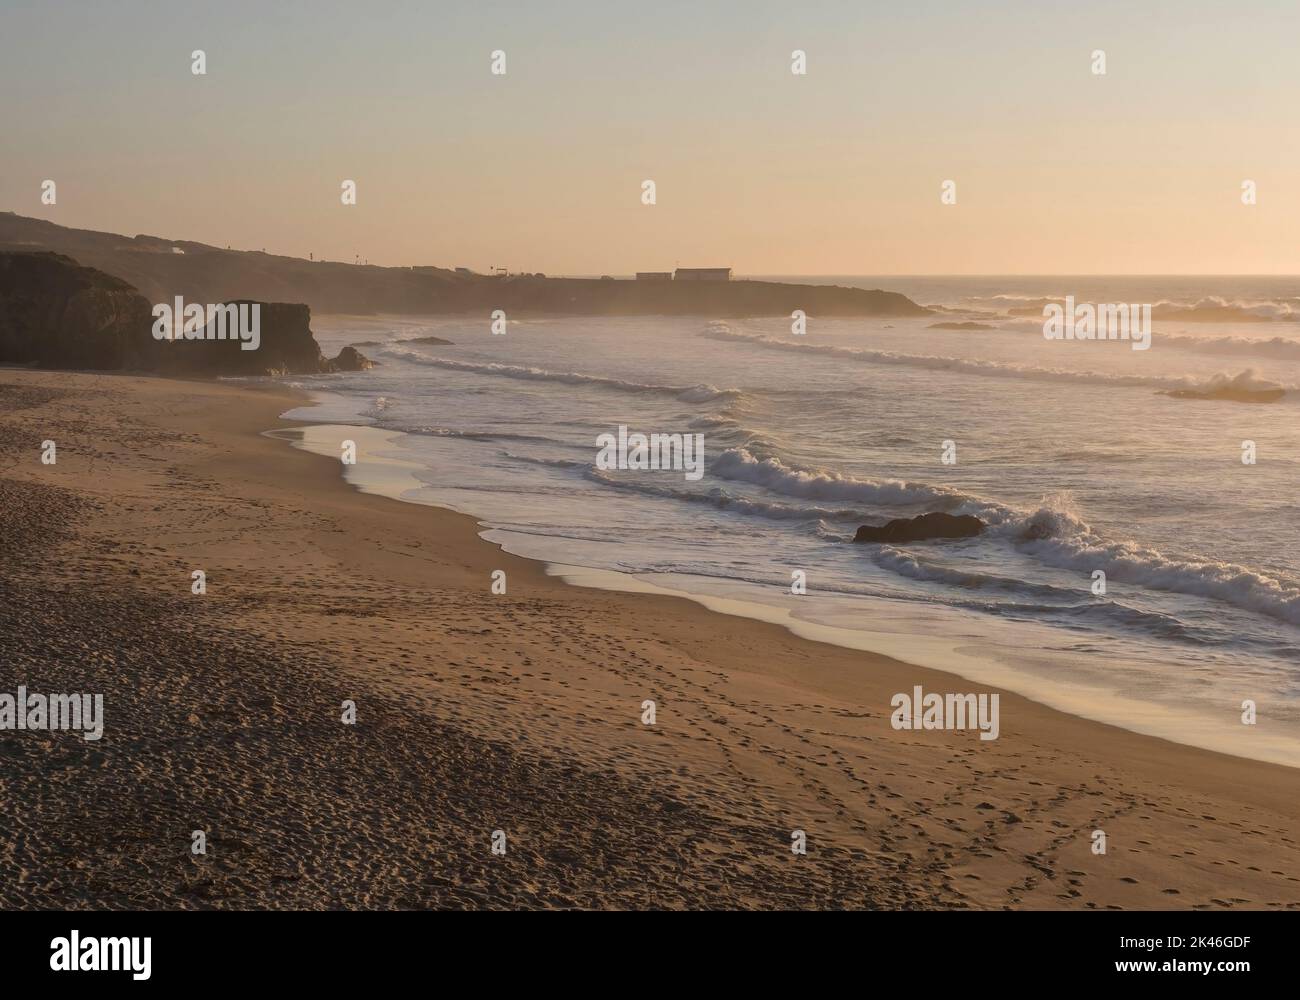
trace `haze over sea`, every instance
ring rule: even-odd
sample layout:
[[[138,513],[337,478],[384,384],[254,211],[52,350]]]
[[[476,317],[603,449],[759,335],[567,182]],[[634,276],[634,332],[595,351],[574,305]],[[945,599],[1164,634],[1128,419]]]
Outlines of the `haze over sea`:
[[[556,564],[616,571],[696,596],[734,600],[731,609],[756,615],[791,614],[801,629],[1006,687],[1067,711],[1226,753],[1300,765],[1300,440],[1300,282],[1287,277],[795,278],[890,290],[955,312],[914,319],[809,319],[807,336],[792,336],[789,319],[637,318],[523,318],[493,337],[487,318],[313,317],[313,329],[327,355],[352,342],[381,365],[370,372],[303,379],[320,401],[289,415],[323,424],[366,424],[392,433],[381,454],[414,463],[421,486],[403,497],[473,513],[508,550]],[[1157,314],[1150,351],[1134,351],[1127,342],[1045,341],[1040,300],[1070,295],[1080,302],[1152,303]],[[703,433],[707,471],[697,483],[674,471],[601,471],[595,438],[622,425],[643,433]],[[856,526],[933,510],[977,514],[992,525],[981,538],[900,546],[851,544]],[[1240,387],[1274,383],[1288,390],[1277,402],[1257,404],[1172,398],[1167,391],[1217,385],[1231,379]],[[789,594],[793,570],[807,573],[808,595]],[[1258,725],[1242,725],[1242,701],[1258,704]],[[956,442],[957,464],[941,463],[943,441]],[[1256,443],[1257,464],[1242,464],[1243,440]],[[371,453],[347,474],[364,485]],[[933,329],[940,322],[980,323],[979,329]],[[1092,593],[1096,570],[1106,573],[1106,594]],[[337,456],[337,437],[313,445]]]

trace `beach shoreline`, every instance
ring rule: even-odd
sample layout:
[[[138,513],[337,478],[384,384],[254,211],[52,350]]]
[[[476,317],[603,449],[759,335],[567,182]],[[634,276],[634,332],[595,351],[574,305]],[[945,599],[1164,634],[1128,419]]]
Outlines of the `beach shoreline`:
[[[312,425],[279,417],[305,400],[286,387],[4,369],[1,447],[17,538],[2,551],[7,602],[43,600],[70,634],[54,643],[21,619],[4,662],[51,691],[101,685],[109,719],[101,747],[0,732],[16,765],[5,792],[40,807],[0,827],[3,906],[314,907],[598,906],[647,907],[1300,908],[1300,847],[1290,835],[1300,814],[1300,770],[1200,750],[1089,721],[954,675],[799,637],[781,625],[712,612],[688,597],[570,586],[543,565],[502,552],[468,515],[363,492],[346,483],[337,461],[290,447],[264,432]],[[915,688],[1000,694],[1000,738],[982,742],[976,732],[893,730],[889,699]],[[71,875],[58,865],[78,836],[71,816],[87,801],[104,827],[133,834]],[[130,651],[134,631],[176,651],[142,668]],[[186,643],[239,652],[240,663],[207,662]],[[125,631],[100,650],[89,627],[113,620]],[[196,859],[188,838],[212,822],[212,852]],[[41,441],[58,441],[58,464],[39,462]],[[190,571],[204,568],[209,592],[190,594]],[[356,702],[358,725],[339,723],[341,701]],[[492,594],[492,571],[506,572],[507,593]],[[498,828],[510,844],[504,857],[490,852]],[[808,854],[791,853],[794,831],[806,833]],[[642,722],[645,701],[655,701],[655,724]],[[1093,853],[1099,829],[1108,851]]]
[[[949,690],[960,682],[983,689],[1013,691],[1032,702],[1073,716],[1185,746],[1293,768],[1300,766],[1300,748],[1289,734],[1243,729],[1234,712],[1209,719],[1182,706],[1157,704],[1071,679],[1069,659],[1038,675],[1007,664],[1008,653],[1025,654],[1013,638],[1037,649],[1051,647],[1058,637],[1044,626],[1003,623],[1001,643],[986,631],[989,623],[976,613],[946,609],[942,617],[929,607],[921,616],[905,601],[857,596],[857,617],[851,628],[842,613],[832,622],[808,608],[819,596],[817,586],[797,598],[788,589],[678,573],[640,573],[559,561],[530,550],[537,536],[500,527],[466,505],[456,505],[442,489],[432,498],[427,466],[413,460],[401,444],[406,432],[352,423],[330,421],[266,433],[319,456],[334,458],[343,439],[353,439],[366,461],[342,467],[343,477],[357,490],[407,503],[415,503],[461,513],[474,519],[478,536],[497,548],[544,566],[546,573],[570,584],[630,594],[639,593],[685,598],[710,611],[774,625],[808,641],[879,656],[950,675]],[[282,418],[300,424],[313,403]]]

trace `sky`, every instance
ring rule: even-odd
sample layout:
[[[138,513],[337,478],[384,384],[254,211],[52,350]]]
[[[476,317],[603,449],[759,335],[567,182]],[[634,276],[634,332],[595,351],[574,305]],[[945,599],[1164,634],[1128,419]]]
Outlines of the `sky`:
[[[1294,56],[1300,9],[1290,0],[1203,2],[852,0],[667,0],[267,2],[0,0],[0,208],[72,226],[378,264],[460,266],[582,275],[729,265],[741,274],[1300,274],[1300,60]],[[41,204],[41,183],[56,181],[57,204]],[[341,204],[342,181],[356,181],[356,205]],[[807,74],[791,73],[793,50],[806,52]],[[192,74],[193,50],[204,50],[207,74]],[[642,181],[654,180],[656,204],[642,204]],[[505,75],[491,73],[493,51],[505,51]],[[1254,181],[1257,204],[1242,204],[1242,183]],[[942,203],[943,182],[955,182],[956,204]],[[1094,50],[1105,51],[1106,74],[1094,74]]]

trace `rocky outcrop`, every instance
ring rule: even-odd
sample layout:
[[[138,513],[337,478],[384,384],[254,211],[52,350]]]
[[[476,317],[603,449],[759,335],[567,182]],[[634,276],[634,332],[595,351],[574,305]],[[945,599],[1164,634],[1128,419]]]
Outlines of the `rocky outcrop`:
[[[66,256],[45,252],[0,252],[0,363],[57,368],[103,370],[130,370],[201,376],[306,374],[366,370],[372,363],[353,348],[344,348],[336,359],[325,360],[310,329],[310,309],[302,304],[230,302],[251,321],[248,329],[257,335],[240,337],[232,327],[224,339],[212,339],[207,328],[170,339],[156,339],[154,306],[125,281],[80,264]],[[245,344],[256,343],[256,349],[245,349]]]
[[[374,363],[358,351],[351,345],[343,347],[335,358],[326,362],[330,371],[359,371],[368,370],[374,367]]]
[[[236,336],[232,329],[226,339],[210,339],[207,335],[190,339],[183,336],[159,342],[157,370],[184,374],[245,375],[271,375],[308,374],[334,371],[333,362],[325,359],[310,329],[310,309],[303,304],[232,302],[235,307],[246,307],[251,329],[257,330],[254,338]],[[254,305],[258,308],[256,324],[252,323]],[[245,349],[245,343],[256,343],[256,349]],[[359,353],[353,352],[358,359],[365,360]]]
[[[940,512],[931,512],[912,518],[894,519],[881,526],[864,525],[857,530],[854,541],[860,543],[905,543],[935,539],[952,539],[978,536],[985,528],[984,522],[972,515],[952,515]]]
[[[0,363],[79,369],[151,368],[156,346],[150,334],[152,320],[150,303],[125,281],[81,265],[69,258],[49,252],[0,253]]]

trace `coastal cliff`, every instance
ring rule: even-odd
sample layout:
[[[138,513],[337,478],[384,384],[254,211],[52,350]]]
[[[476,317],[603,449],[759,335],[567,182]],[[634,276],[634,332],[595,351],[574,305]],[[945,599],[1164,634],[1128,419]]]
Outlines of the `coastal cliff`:
[[[0,363],[83,369],[153,368],[155,348],[150,332],[152,323],[150,303],[126,282],[54,253],[0,253]]]
[[[126,370],[197,375],[307,374],[368,368],[371,363],[357,351],[347,348],[335,359],[324,359],[310,329],[310,310],[306,305],[271,302],[243,304],[258,307],[258,341],[256,349],[246,350],[240,339],[155,339],[155,319],[150,301],[126,281],[53,252],[0,252],[0,364],[87,370]]]

